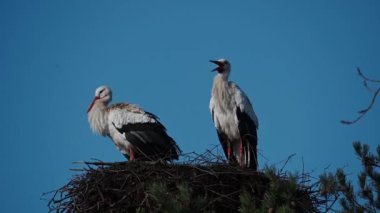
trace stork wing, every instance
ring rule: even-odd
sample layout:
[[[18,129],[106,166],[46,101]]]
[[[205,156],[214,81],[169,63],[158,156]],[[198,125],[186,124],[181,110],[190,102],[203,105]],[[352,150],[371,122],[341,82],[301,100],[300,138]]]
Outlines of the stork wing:
[[[244,137],[241,139],[244,139],[250,142],[252,145],[257,146],[257,130],[256,125],[253,120],[249,117],[247,113],[243,112],[239,107],[237,107],[236,112],[237,118],[239,123],[238,126],[241,137]]]
[[[258,121],[251,104],[248,98],[245,94],[237,85],[233,84],[234,92],[235,96],[236,108],[236,116],[237,116],[239,132],[242,140],[246,142],[245,145],[246,146],[245,151],[246,160],[245,164],[249,167],[255,170],[257,169],[257,135]]]
[[[244,91],[240,89],[241,88],[234,83],[231,83],[231,87],[234,95],[234,99],[237,106],[240,110],[241,112],[246,114],[247,115],[249,119],[253,121],[255,126],[255,129],[258,129],[259,125],[257,117],[254,111],[251,103]]]
[[[166,129],[158,120],[157,116],[149,112],[145,112],[139,108],[124,110],[120,113],[124,114],[118,118],[120,119],[113,119],[112,125],[122,134],[123,134],[127,141],[131,143],[136,150],[136,159],[147,160],[152,160],[163,159],[165,160],[178,159],[178,156],[181,152],[175,141],[167,134]]]

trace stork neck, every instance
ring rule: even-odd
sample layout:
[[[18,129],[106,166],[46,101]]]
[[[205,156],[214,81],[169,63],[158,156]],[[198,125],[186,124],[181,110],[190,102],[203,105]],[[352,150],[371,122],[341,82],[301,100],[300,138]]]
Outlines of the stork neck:
[[[229,70],[227,70],[221,73],[218,73],[215,78],[219,77],[220,78],[224,81],[226,81],[227,83],[229,75]]]
[[[109,134],[108,127],[107,117],[108,115],[107,107],[104,103],[100,102],[96,102],[92,108],[88,113],[88,120],[90,124],[92,131],[94,132],[102,135],[105,136]]]
[[[214,88],[215,86],[222,87],[228,87],[228,77],[227,75],[219,74],[215,76],[214,79]]]
[[[227,79],[223,76],[221,75],[217,75],[214,79],[213,89],[212,90],[212,94],[217,102],[218,102],[218,105],[222,111],[226,111],[230,109],[231,107],[231,101],[232,99],[229,87],[229,83]]]

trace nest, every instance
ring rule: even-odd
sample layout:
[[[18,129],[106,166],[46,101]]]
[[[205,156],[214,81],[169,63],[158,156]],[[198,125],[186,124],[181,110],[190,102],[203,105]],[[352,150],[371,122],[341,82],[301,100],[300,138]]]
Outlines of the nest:
[[[242,207],[242,195],[246,195],[253,200],[254,208],[260,208],[268,195],[268,191],[274,186],[270,184],[273,180],[266,174],[226,164],[218,157],[211,162],[204,154],[186,157],[189,158],[182,163],[150,162],[142,162],[136,161],[112,163],[98,162],[84,162],[84,168],[75,170],[81,173],[74,176],[71,181],[59,189],[53,192],[53,196],[48,205],[51,212],[163,212],[164,208],[169,208],[168,212],[176,212],[177,204],[187,211],[180,212],[238,212]],[[313,194],[312,187],[301,186],[290,196],[291,200],[277,201],[275,202],[288,202],[296,212],[316,212],[318,202]],[[286,187],[286,177],[278,177]]]

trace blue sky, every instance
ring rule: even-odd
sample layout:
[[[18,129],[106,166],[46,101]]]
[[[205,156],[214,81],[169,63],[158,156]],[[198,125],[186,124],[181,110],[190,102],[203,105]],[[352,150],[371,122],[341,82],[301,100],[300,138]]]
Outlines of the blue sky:
[[[113,89],[114,96],[113,101],[135,103],[158,115],[184,152],[194,151],[201,153],[219,142],[209,114],[208,106],[214,73],[209,72],[215,66],[208,59],[228,58],[232,65],[231,80],[237,82],[250,97],[260,122],[259,136],[260,166],[280,162],[292,154],[297,153],[287,166],[290,171],[301,171],[303,166],[317,177],[328,165],[332,169],[344,166],[355,177],[360,165],[353,153],[352,142],[360,139],[374,148],[380,142],[380,114],[379,103],[357,124],[350,126],[339,124],[341,119],[355,118],[356,111],[366,106],[371,96],[364,88],[355,70],[358,65],[368,77],[380,79],[380,2],[375,0],[361,1],[242,1],[238,3],[231,1],[96,1],[50,0],[42,1],[2,0],[0,4],[0,87],[2,94],[0,109],[1,122],[0,173],[0,212],[47,212],[47,202],[41,199],[42,193],[55,189],[68,182],[75,173],[68,169],[79,167],[71,162],[95,159],[106,161],[124,161],[123,157],[116,149],[109,139],[92,134],[87,121],[86,110],[94,95],[96,87],[105,84]]]

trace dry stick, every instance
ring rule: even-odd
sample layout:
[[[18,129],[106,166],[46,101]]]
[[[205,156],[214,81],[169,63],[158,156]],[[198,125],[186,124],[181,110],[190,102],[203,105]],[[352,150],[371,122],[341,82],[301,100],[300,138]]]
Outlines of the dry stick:
[[[365,76],[361,71],[359,67],[357,67],[358,74],[366,81],[376,83],[380,83],[380,80],[377,80],[371,79]]]
[[[366,89],[373,93],[372,99],[367,108],[363,109],[358,111],[359,116],[355,119],[350,121],[346,120],[341,120],[341,123],[344,124],[350,125],[355,123],[361,119],[373,106],[375,102],[376,98],[380,91],[380,87],[375,90],[375,91],[370,88],[367,83],[367,82],[376,83],[380,83],[380,80],[377,80],[371,79],[367,77],[361,72],[360,68],[357,68],[357,73],[358,71],[359,76],[363,78],[363,82]]]
[[[358,111],[359,116],[355,119],[351,121],[343,120],[341,120],[341,123],[346,124],[348,125],[353,124],[360,120],[372,107],[373,106],[377,96],[378,95],[380,91],[380,86],[375,92],[370,103],[367,108],[366,108],[362,110]]]
[[[238,202],[238,201],[230,197],[231,196],[240,192],[239,190],[237,191],[235,191],[225,195],[217,192],[213,190],[209,189],[209,191],[219,196],[219,197],[216,198],[209,202],[208,204],[211,204],[215,202],[221,198],[225,198],[233,202]]]
[[[296,154],[297,153],[294,153],[289,156],[287,158],[284,164],[280,170],[279,170],[281,174],[283,170],[287,164]]]

